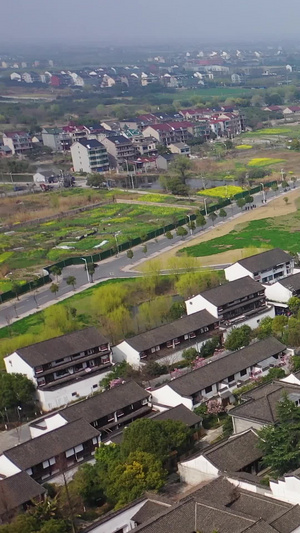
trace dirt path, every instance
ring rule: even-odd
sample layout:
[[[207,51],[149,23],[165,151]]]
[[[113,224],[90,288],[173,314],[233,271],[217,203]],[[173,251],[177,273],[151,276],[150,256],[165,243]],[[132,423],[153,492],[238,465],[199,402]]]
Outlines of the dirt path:
[[[297,210],[296,200],[300,197],[300,189],[298,188],[285,194],[289,200],[288,205],[284,201],[284,196],[281,195],[268,202],[265,206],[258,209],[245,212],[236,219],[223,223],[189,241],[188,246],[192,246],[227,234],[231,231],[238,225],[250,222],[250,221],[287,215]],[[230,263],[246,256],[244,250],[239,249],[221,253],[210,256],[201,257],[197,258],[201,266],[208,266],[212,265]],[[167,268],[169,258],[175,256],[177,252],[185,246],[184,242],[181,242],[171,250],[161,254],[155,260],[159,259],[162,268]],[[142,263],[140,270],[144,270],[146,264],[154,260],[150,260]],[[251,246],[251,255],[256,252]],[[263,251],[260,247],[259,251]]]

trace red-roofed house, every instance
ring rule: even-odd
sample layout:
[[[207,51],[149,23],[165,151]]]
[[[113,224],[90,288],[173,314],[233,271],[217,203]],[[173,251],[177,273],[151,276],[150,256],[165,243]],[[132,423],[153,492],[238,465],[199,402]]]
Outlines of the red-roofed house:
[[[299,114],[300,112],[300,107],[298,106],[290,106],[283,109],[283,113],[284,115],[291,114]]]

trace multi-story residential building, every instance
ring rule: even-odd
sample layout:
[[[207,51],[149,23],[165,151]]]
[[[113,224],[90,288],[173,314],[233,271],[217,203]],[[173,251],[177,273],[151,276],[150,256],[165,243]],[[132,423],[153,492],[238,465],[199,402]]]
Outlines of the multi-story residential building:
[[[30,431],[32,438],[45,434],[52,429],[68,424],[80,419],[90,424],[100,432],[100,440],[103,442],[111,439],[113,435],[121,432],[123,428],[135,420],[144,416],[148,416],[151,412],[152,408],[151,399],[151,394],[133,381],[129,381],[105,391],[75,403],[48,416],[42,419],[35,421],[30,424]]]
[[[74,171],[77,172],[84,172],[88,173],[101,172],[107,172],[109,169],[109,163],[107,151],[105,146],[101,143],[95,139],[82,139],[72,144],[71,149],[71,153]]]
[[[277,281],[271,284],[267,284],[265,287],[265,293],[268,300],[275,304],[275,308],[284,309],[288,307],[288,303],[291,297],[295,296],[299,298],[300,296],[300,273],[298,273],[288,276]]]
[[[225,269],[225,276],[227,280],[232,281],[248,276],[258,282],[271,284],[277,281],[293,274],[294,268],[294,260],[290,255],[279,248],[274,248],[274,249],[245,258],[240,260],[226,268]]]
[[[50,147],[54,151],[65,151],[70,149],[72,142],[70,135],[61,128],[43,128],[42,133],[42,141],[44,145]]]
[[[114,136],[107,137],[102,140],[103,144],[106,148],[109,156],[110,165],[114,168],[119,168],[135,157],[135,149],[133,144],[131,140],[126,137],[122,135],[112,135]]]
[[[22,74],[22,80],[27,83],[34,83],[41,82],[41,78],[39,74],[35,72],[26,72]]]
[[[143,134],[145,137],[152,136],[157,139],[159,143],[168,146],[173,143],[182,142],[186,142],[191,135],[188,128],[193,127],[192,123],[184,121],[179,122],[172,122],[168,123],[166,122],[158,124],[153,124],[150,126],[148,126],[143,130]]]
[[[206,360],[205,364],[201,367],[173,380],[169,383],[151,391],[154,407],[162,405],[173,407],[182,403],[191,410],[202,404],[213,398],[218,398],[226,403],[230,402],[234,402],[233,391],[252,378],[265,376],[273,366],[282,366],[283,358],[287,352],[286,346],[273,337],[255,342],[248,346],[240,350]]]
[[[86,127],[82,125],[76,125],[70,124],[62,128],[64,133],[68,135],[71,140],[71,143],[74,143],[83,139],[86,139],[88,136],[88,131]]]
[[[30,134],[26,132],[22,131],[16,131],[12,132],[5,132],[3,135],[3,142],[4,146],[8,146],[10,148],[12,155],[26,155],[32,148],[32,142]]]
[[[9,477],[17,473],[25,472],[37,482],[42,483],[54,476],[56,476],[70,468],[74,468],[83,461],[92,459],[94,451],[98,447],[100,440],[100,435],[98,431],[83,419],[79,419],[52,430],[35,438],[4,451],[0,458],[0,472],[1,476]]]
[[[37,395],[43,409],[47,411],[65,404],[79,397],[87,395],[98,390],[100,381],[112,367],[110,345],[107,339],[95,329],[91,327],[16,350],[15,352],[5,358],[5,365],[8,373],[20,373],[25,375],[37,386]]]
[[[190,147],[185,143],[180,142],[178,143],[173,143],[169,145],[169,148],[171,152],[172,153],[180,155],[184,155],[188,157],[189,157],[190,153]]]
[[[215,317],[219,319],[221,324],[229,328],[239,323],[243,323],[248,324],[251,328],[257,327],[261,319],[267,316],[275,317],[274,307],[267,305],[265,293],[265,288],[259,283],[248,276],[246,277],[227,283],[206,291],[186,301],[186,307],[188,315],[199,311],[205,309]]]
[[[132,142],[136,150],[136,154],[140,156],[156,156],[158,152],[157,149],[157,140],[153,137],[145,137],[142,135],[137,136],[139,137],[132,137]]]
[[[125,360],[134,367],[139,367],[149,361],[155,361],[161,364],[174,363],[182,359],[182,352],[187,348],[194,347],[199,351],[202,345],[213,336],[217,335],[221,336],[218,326],[219,321],[208,312],[204,310],[189,316],[185,316],[169,324],[164,325],[123,341],[113,349],[113,359],[118,362]]]

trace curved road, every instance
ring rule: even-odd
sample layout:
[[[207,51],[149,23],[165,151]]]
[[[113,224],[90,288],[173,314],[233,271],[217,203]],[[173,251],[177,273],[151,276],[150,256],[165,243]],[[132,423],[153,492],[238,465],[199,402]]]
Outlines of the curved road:
[[[84,290],[90,285],[87,279],[87,274],[83,266],[73,266],[67,267],[63,270],[63,274],[59,282],[60,287],[57,300],[49,289],[49,284],[44,287],[39,289],[35,299],[33,293],[27,293],[20,297],[19,302],[15,299],[0,305],[0,328],[19,319],[34,313],[39,309],[43,309],[54,303],[64,300],[74,294],[72,288],[66,284],[66,278],[71,275],[76,277],[76,292]],[[134,256],[132,263],[129,261],[125,252],[121,253],[118,257],[113,257],[99,263],[94,276],[94,282],[100,282],[108,279],[115,278],[136,277],[139,273],[130,271],[127,267],[137,265],[145,259],[145,255],[142,250],[142,244],[133,248]],[[160,236],[157,241],[153,240],[147,242],[147,258],[153,258],[173,247],[181,241],[185,245],[201,232],[208,232],[212,227],[212,221],[207,217],[207,223],[204,230],[197,228],[193,231],[193,235],[188,236],[183,240],[174,233],[173,239],[169,240],[164,236]],[[228,216],[225,221],[218,219],[215,225],[222,224],[231,219],[241,215],[241,210],[235,205],[226,208]],[[262,193],[257,193],[254,197],[257,208],[262,208]],[[267,201],[279,196],[272,191],[268,191]],[[227,265],[219,265],[220,269]],[[296,181],[296,188],[300,185]],[[281,195],[287,194],[282,191]]]

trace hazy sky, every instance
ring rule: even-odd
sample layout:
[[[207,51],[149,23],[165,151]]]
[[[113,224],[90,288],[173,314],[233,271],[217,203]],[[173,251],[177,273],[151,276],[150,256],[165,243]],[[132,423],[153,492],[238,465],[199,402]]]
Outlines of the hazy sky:
[[[283,39],[299,38],[300,0],[120,0],[0,0],[0,17],[1,21],[0,42],[48,43],[63,42],[91,42],[100,43],[115,42],[119,44],[141,41],[147,44],[152,42],[156,44],[170,42],[192,41],[202,43],[206,41],[224,42],[262,40],[272,40],[278,42]]]

